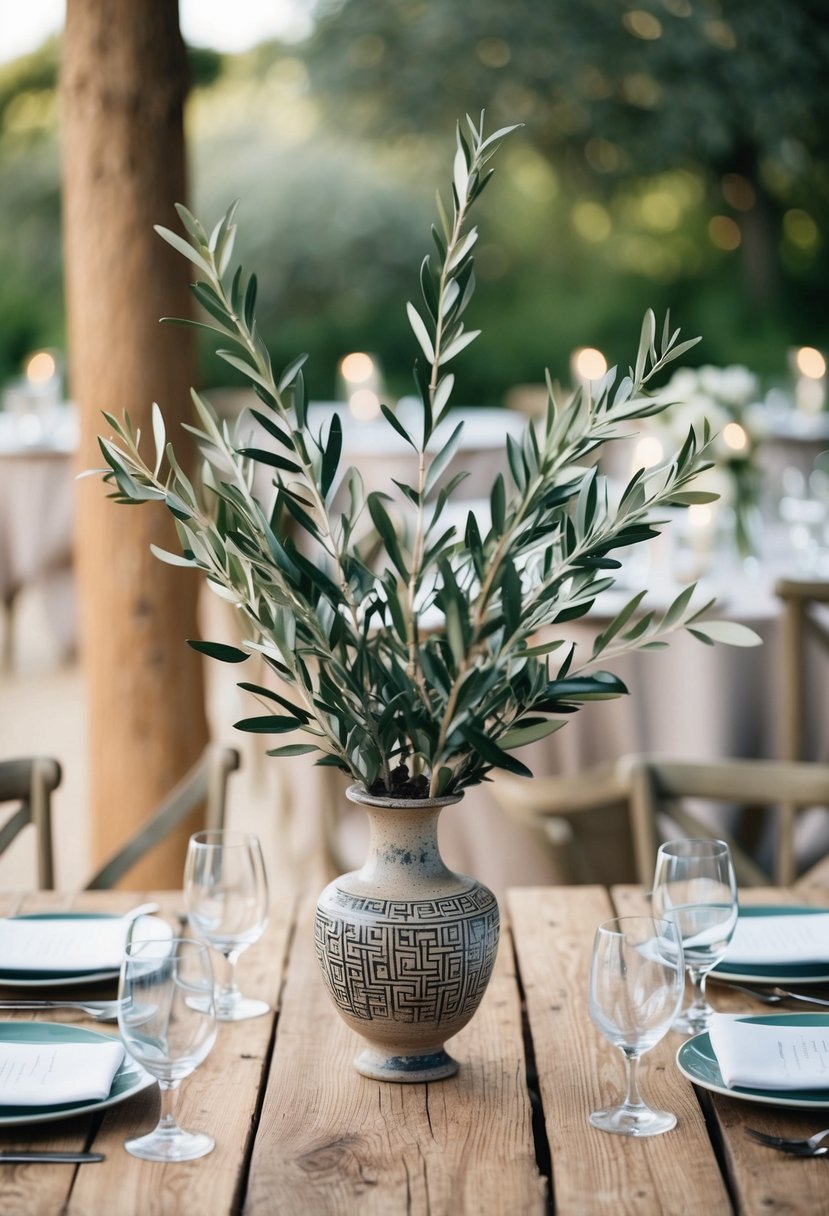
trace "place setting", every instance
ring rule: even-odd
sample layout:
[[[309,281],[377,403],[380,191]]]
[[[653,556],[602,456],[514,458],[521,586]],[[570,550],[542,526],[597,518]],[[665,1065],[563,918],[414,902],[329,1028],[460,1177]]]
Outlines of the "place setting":
[[[829,1109],[829,1000],[814,993],[777,988],[773,1001],[827,1005],[826,1011],[758,1012],[717,1012],[706,997],[707,980],[717,981],[716,987],[764,1002],[769,999],[766,985],[819,984],[829,978],[829,912],[800,905],[740,906],[730,849],[724,841],[684,839],[664,843],[658,850],[650,899],[652,915],[623,917],[597,927],[589,983],[589,1014],[598,1030],[623,1053],[627,1074],[627,1094],[619,1105],[590,1113],[589,1122],[600,1130],[638,1137],[670,1131],[678,1123],[675,1113],[651,1109],[638,1091],[637,1061],[671,1031],[685,1037],[676,1053],[677,1068],[694,1085],[717,1094],[768,1106],[814,1109]],[[820,1155],[821,1143],[792,1148],[787,1140],[752,1132],[768,1146],[805,1155]],[[690,1002],[683,1008],[685,975],[690,985]]]
[[[790,1012],[729,1014],[712,1012],[707,1028],[683,1044],[677,1052],[677,1066],[691,1082],[711,1091],[765,1105],[829,1109],[829,997],[808,988],[829,981],[829,911],[798,905],[757,905],[740,908],[734,931],[720,960],[708,974],[723,987],[764,1004],[812,1005],[813,1011],[798,1008]]]
[[[215,1148],[212,1135],[179,1127],[174,1114],[179,1085],[209,1056],[222,1022],[235,1022],[269,1013],[269,1003],[242,994],[234,977],[239,956],[262,935],[268,920],[268,884],[259,839],[247,833],[219,830],[194,834],[188,845],[182,888],[184,908],[176,928],[163,916],[158,903],[143,903],[122,915],[80,911],[37,913],[0,919],[0,1012],[32,1014],[39,1020],[0,1020],[0,1132],[95,1113],[125,1101],[157,1083],[161,1094],[161,1114],[154,1130],[124,1142],[128,1153],[151,1161],[184,1161],[201,1157]],[[102,1154],[21,1148],[16,1144],[0,1154],[0,1161],[93,1162],[103,1160]],[[62,1019],[67,1010],[82,1020],[118,1023],[113,1033]],[[223,979],[214,976],[213,954],[222,961]]]

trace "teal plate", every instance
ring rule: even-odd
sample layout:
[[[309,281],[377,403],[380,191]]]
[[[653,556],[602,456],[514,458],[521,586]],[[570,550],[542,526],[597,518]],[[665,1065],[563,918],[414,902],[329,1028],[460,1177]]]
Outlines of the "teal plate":
[[[119,1103],[155,1083],[155,1079],[126,1055],[115,1076],[109,1095],[103,1099],[48,1106],[0,1106],[0,1128],[47,1122],[99,1111]],[[79,1027],[56,1023],[13,1021],[0,1022],[0,1043],[51,1043],[110,1042],[116,1037]]]
[[[677,1052],[676,1060],[681,1073],[694,1084],[711,1091],[730,1097],[762,1104],[803,1108],[829,1109],[829,1090],[769,1090],[728,1087],[724,1083],[708,1032],[703,1032],[684,1042]],[[794,1013],[790,1014],[758,1015],[741,1017],[736,1020],[765,1025],[785,1024],[793,1026],[829,1028],[829,1014]]]
[[[114,968],[92,971],[83,971],[72,974],[66,971],[30,970],[7,970],[0,967],[0,987],[39,988],[51,988],[63,986],[71,986],[117,980],[119,975],[119,968]],[[86,912],[60,911],[62,912],[34,913],[10,919],[33,920],[87,920],[118,919],[117,914]],[[164,930],[165,934],[171,933],[168,924],[159,918],[147,916],[139,919],[143,921],[156,921]]]
[[[715,980],[719,977],[735,981],[782,984],[795,984],[829,982],[829,959],[826,963],[746,964],[722,962],[712,969],[709,976]],[[820,913],[829,914],[829,910],[807,906],[759,905],[740,908],[739,916],[751,918],[775,916],[797,916]]]

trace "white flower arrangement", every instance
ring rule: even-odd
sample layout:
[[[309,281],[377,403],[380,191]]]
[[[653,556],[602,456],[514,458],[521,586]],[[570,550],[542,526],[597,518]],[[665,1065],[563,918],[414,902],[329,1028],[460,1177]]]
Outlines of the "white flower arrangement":
[[[682,368],[677,370],[659,394],[661,400],[670,403],[666,409],[649,420],[649,432],[669,448],[691,427],[699,428],[707,421],[713,436],[709,454],[714,465],[701,475],[697,483],[700,488],[718,494],[723,505],[733,509],[735,524],[735,543],[742,556],[756,555],[758,540],[752,519],[757,512],[760,484],[760,473],[757,454],[762,437],[757,410],[752,408],[759,401],[760,385],[758,376],[742,365],[719,367],[708,365],[696,369]]]

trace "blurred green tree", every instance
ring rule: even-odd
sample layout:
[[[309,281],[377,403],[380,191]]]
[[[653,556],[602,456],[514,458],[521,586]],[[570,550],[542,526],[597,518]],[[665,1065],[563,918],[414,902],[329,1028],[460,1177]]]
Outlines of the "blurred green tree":
[[[266,44],[242,56],[192,51],[188,135],[195,205],[203,215],[219,214],[239,195],[248,246],[239,255],[262,266],[261,321],[280,358],[310,348],[309,387],[317,398],[334,394],[336,361],[346,352],[367,347],[383,359],[393,396],[409,390],[412,352],[403,305],[416,288],[416,262],[428,250],[422,236],[444,168],[434,152],[459,114],[485,107],[493,124],[523,121],[526,129],[505,152],[504,173],[482,200],[476,323],[499,339],[457,367],[459,400],[494,402],[517,380],[566,375],[569,353],[584,341],[599,346],[613,359],[630,342],[629,319],[647,307],[672,308],[685,329],[705,335],[697,354],[700,362],[746,362],[767,378],[785,375],[785,346],[806,342],[823,348],[829,315],[826,232],[829,221],[829,97],[821,74],[829,57],[825,0],[643,0],[513,1],[318,0],[316,33],[306,44]],[[57,151],[52,84],[58,49],[54,46],[0,70],[0,210],[8,221],[0,232],[0,377],[18,373],[21,358],[36,344],[59,344],[61,323]],[[204,351],[201,378],[208,385],[228,378]]]
[[[577,5],[534,0],[423,3],[419,0],[318,0],[318,29],[307,53],[312,82],[328,103],[328,118],[348,130],[392,139],[451,121],[458,113],[485,105],[494,124],[524,121],[528,138],[573,191],[593,202],[580,212],[580,227],[595,236],[637,198],[652,237],[668,244],[688,216],[677,193],[696,182],[704,191],[691,253],[681,259],[673,277],[693,279],[720,269],[711,252],[739,250],[744,285],[740,304],[747,327],[770,310],[781,325],[794,304],[802,340],[823,341],[829,309],[823,237],[829,218],[829,95],[825,85],[829,30],[825,0],[581,0]],[[628,260],[656,261],[645,240],[636,242]],[[656,279],[670,278],[668,266]]]

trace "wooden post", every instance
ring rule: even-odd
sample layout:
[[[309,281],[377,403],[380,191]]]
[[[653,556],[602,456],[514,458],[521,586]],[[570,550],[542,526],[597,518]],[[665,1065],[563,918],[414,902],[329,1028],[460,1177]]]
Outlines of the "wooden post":
[[[158,325],[161,315],[188,315],[187,264],[153,232],[154,222],[177,227],[173,204],[186,198],[183,111],[187,87],[187,64],[174,0],[68,0],[61,84],[63,146],[64,232],[70,391],[81,411],[80,469],[102,466],[96,435],[109,432],[102,409],[120,416],[125,409],[151,446],[151,401],[160,403],[177,448],[185,446],[178,422],[190,418],[189,388],[194,376],[194,349],[187,329]],[[187,572],[166,567],[150,554],[149,543],[176,549],[177,543],[167,511],[154,505],[125,507],[109,502],[99,478],[78,482],[76,551],[83,657],[89,702],[90,800],[94,862],[100,862],[141,823],[201,753],[207,738],[201,660],[184,642],[196,632],[197,581]],[[130,873],[128,885],[179,886],[188,824]]]

